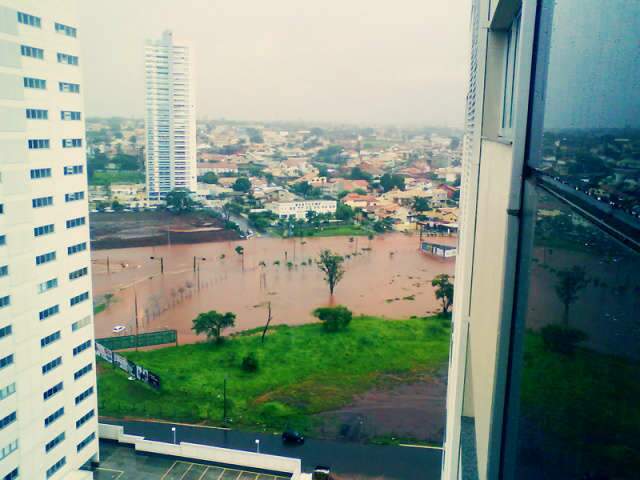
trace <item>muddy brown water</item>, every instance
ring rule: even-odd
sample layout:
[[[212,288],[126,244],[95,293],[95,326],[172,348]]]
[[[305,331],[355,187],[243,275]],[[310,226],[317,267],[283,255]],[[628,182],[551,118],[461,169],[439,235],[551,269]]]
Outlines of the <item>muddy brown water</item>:
[[[113,295],[106,309],[95,317],[96,337],[112,336],[113,327],[120,324],[126,327],[126,333],[135,333],[135,301],[137,297],[139,332],[154,331],[167,328],[177,329],[181,344],[199,340],[191,330],[192,321],[199,313],[210,310],[236,312],[236,326],[230,332],[263,326],[267,317],[267,303],[271,302],[273,319],[271,325],[284,324],[296,325],[315,321],[310,311],[322,305],[344,304],[356,314],[380,315],[389,318],[405,318],[437,311],[439,306],[430,283],[434,276],[441,273],[453,274],[454,261],[433,257],[418,251],[419,241],[416,235],[386,234],[370,240],[360,237],[352,242],[348,237],[310,238],[301,239],[257,238],[241,241],[99,250],[92,252],[94,296],[98,303],[103,302],[107,294]],[[312,261],[325,248],[351,257],[345,260],[346,273],[331,299],[323,274]],[[193,272],[193,256],[204,260],[198,260],[199,272]],[[432,240],[450,244],[456,243],[452,237]],[[239,255],[234,249],[238,246],[244,247],[244,255]],[[160,256],[164,261],[164,274],[160,274]]]

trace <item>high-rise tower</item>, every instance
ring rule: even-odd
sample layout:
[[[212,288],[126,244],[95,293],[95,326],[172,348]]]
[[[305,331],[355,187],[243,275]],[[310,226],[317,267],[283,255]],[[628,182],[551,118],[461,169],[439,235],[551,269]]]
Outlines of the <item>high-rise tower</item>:
[[[98,455],[95,365],[89,239],[82,68],[75,0],[0,0],[0,479],[63,479]],[[72,478],[86,478],[80,472]]]
[[[170,31],[165,31],[159,40],[148,40],[145,49],[146,115],[146,172],[147,196],[150,201],[157,201],[165,197],[167,193],[176,188],[185,188],[195,193],[197,186],[195,100],[193,76],[193,55],[191,47],[187,43],[175,41]]]

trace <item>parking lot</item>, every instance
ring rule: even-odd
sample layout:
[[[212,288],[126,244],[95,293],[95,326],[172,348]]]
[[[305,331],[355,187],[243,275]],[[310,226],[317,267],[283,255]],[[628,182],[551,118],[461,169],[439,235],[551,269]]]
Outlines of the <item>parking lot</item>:
[[[273,474],[248,471],[217,465],[180,460],[170,457],[140,453],[136,453],[132,448],[118,445],[108,442],[101,442],[100,449],[101,460],[100,465],[94,472],[94,480],[286,480],[287,477],[277,476]]]

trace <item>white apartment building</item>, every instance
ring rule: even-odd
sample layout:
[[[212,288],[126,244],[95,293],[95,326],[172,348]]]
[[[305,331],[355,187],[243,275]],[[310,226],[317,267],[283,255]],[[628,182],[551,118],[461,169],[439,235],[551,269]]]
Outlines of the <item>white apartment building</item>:
[[[193,66],[193,51],[188,43],[174,41],[171,31],[165,31],[159,40],[148,40],[145,47],[146,115],[146,166],[147,194],[150,201],[158,201],[174,188],[185,188],[195,193],[197,187],[195,97]]]
[[[82,66],[75,0],[0,0],[0,479],[91,479],[92,473],[77,470],[88,462],[98,460],[96,384],[89,243]]]
[[[307,200],[303,201],[274,202],[266,205],[266,208],[282,218],[287,218],[294,217],[297,219],[305,219],[307,211],[312,211],[318,214],[335,213],[337,206],[337,202],[333,200]]]

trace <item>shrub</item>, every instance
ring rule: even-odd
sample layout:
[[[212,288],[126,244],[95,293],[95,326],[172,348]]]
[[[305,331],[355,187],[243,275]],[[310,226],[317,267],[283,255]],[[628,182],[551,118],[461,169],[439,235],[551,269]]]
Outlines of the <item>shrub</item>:
[[[313,315],[322,321],[325,330],[331,332],[335,332],[348,326],[352,319],[352,312],[347,308],[341,305],[333,307],[321,307],[314,310]]]
[[[245,356],[242,361],[241,367],[243,371],[248,372],[255,372],[258,370],[259,366],[258,358],[254,352],[251,352]]]
[[[540,330],[544,345],[546,349],[552,352],[569,355],[568,354],[573,354],[578,344],[584,341],[588,338],[586,334],[580,330],[560,325],[547,325]]]

